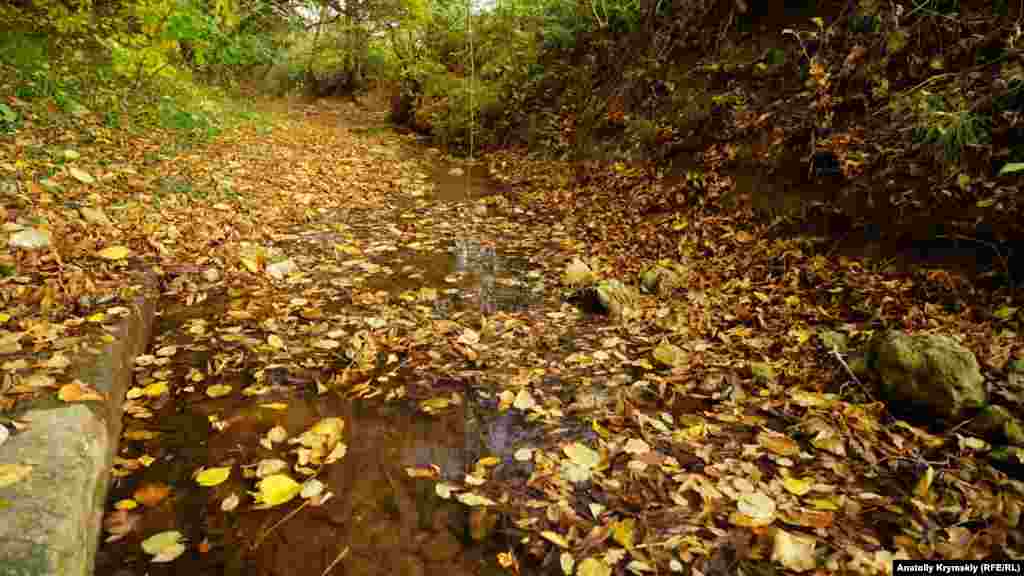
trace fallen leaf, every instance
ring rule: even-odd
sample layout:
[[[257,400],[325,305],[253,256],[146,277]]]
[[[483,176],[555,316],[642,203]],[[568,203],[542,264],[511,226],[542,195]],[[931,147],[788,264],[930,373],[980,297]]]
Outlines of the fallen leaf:
[[[154,507],[165,499],[170,494],[171,488],[165,484],[159,483],[152,483],[146,482],[134,491],[133,496],[134,500],[148,507]]]
[[[105,397],[100,393],[78,381],[61,386],[58,392],[58,397],[61,401],[70,403],[74,402],[95,401],[104,401]]]
[[[812,536],[792,534],[778,528],[775,532],[771,559],[781,564],[784,568],[798,572],[802,572],[814,569],[816,565],[815,554],[816,541]]]
[[[209,487],[219,485],[228,479],[231,473],[232,467],[216,467],[214,468],[202,468],[196,472],[194,476],[196,481],[199,485]]]
[[[0,488],[14,484],[23,480],[29,475],[34,466],[19,464],[0,464]]]
[[[98,253],[98,256],[106,260],[121,260],[125,258],[131,253],[130,249],[124,246],[120,246],[119,245],[105,248]]]
[[[260,509],[271,508],[286,503],[291,500],[300,493],[303,486],[284,474],[275,474],[262,479],[256,485],[257,491],[252,493],[256,500],[255,508]]]

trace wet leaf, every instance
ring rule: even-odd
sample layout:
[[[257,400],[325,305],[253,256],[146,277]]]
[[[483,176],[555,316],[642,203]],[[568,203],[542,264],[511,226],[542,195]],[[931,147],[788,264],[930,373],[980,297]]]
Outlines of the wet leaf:
[[[62,401],[70,403],[74,402],[97,401],[104,401],[105,397],[100,393],[78,381],[61,386],[58,392],[58,398]]]
[[[184,546],[185,538],[179,531],[173,530],[155,534],[142,541],[141,546],[144,552],[154,557],[152,562],[168,562],[180,556],[185,550]]]
[[[318,497],[323,494],[326,487],[321,481],[315,478],[312,478],[303,483],[300,495],[303,499]]]
[[[274,507],[286,503],[296,497],[302,491],[302,485],[293,480],[290,476],[283,474],[275,474],[262,479],[256,485],[257,491],[252,493],[256,500],[255,508],[262,509]]]
[[[255,473],[257,478],[262,478],[286,471],[289,467],[289,465],[286,461],[279,459],[264,459],[259,462]]]
[[[229,512],[235,510],[238,506],[240,502],[240,497],[235,493],[233,493],[228,496],[222,500],[220,508],[225,512]]]
[[[105,531],[110,535],[105,540],[105,542],[114,542],[137,530],[143,515],[136,513],[131,513],[127,510],[123,509],[119,509],[112,512],[105,517],[103,522]]]
[[[133,496],[134,500],[148,507],[154,507],[167,498],[171,491],[171,488],[165,484],[148,482],[143,484],[133,492]]]
[[[218,485],[227,480],[230,476],[232,467],[216,467],[214,468],[202,468],[195,473],[194,478],[199,485],[209,487]]]

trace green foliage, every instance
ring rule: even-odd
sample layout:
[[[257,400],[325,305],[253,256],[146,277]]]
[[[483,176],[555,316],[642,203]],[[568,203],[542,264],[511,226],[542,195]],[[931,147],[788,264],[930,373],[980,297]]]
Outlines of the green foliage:
[[[987,120],[974,112],[964,103],[952,106],[940,95],[922,91],[918,106],[918,119],[914,134],[922,143],[938,145],[946,162],[958,163],[966,147],[981,145],[989,141],[989,128]]]
[[[12,108],[5,104],[0,103],[0,133],[10,133],[16,131],[20,124],[20,117]]]

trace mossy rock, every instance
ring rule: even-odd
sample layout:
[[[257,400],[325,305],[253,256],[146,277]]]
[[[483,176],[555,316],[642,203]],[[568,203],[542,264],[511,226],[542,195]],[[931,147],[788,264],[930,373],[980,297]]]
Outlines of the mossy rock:
[[[909,404],[914,407],[926,410],[931,417],[956,419],[964,416],[967,410],[984,406],[987,402],[987,395],[980,369],[974,353],[947,337],[935,335],[909,335],[898,331],[890,330],[876,336],[870,344],[867,358],[869,368],[880,380],[882,394],[886,401],[899,405]]]

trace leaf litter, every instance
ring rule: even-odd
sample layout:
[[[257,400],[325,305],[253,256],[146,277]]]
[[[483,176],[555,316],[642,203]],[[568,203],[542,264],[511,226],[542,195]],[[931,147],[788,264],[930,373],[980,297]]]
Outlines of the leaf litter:
[[[351,563],[388,546],[378,526],[396,521],[355,520],[356,495],[388,492],[399,510],[408,506],[408,487],[423,482],[445,502],[467,507],[475,538],[498,540],[498,531],[515,535],[493,559],[512,574],[534,567],[575,574],[663,573],[691,567],[711,574],[726,556],[754,571],[886,574],[893,558],[1020,557],[1021,484],[983,462],[985,446],[960,433],[939,435],[893,419],[858,389],[833,385],[848,380],[814,336],[819,326],[838,327],[860,340],[873,330],[861,311],[874,309],[909,328],[948,326],[995,368],[1016,352],[1012,334],[922,301],[919,292],[947,279],[886,277],[852,260],[820,258],[800,239],[775,239],[746,212],[677,211],[671,219],[643,218],[657,200],[633,169],[612,170],[582,187],[569,183],[562,166],[499,152],[487,161],[504,191],[475,206],[434,200],[427,166],[399,136],[356,137],[345,129],[339,104],[320,104],[282,118],[270,135],[242,128],[213,144],[144,168],[127,146],[102,152],[129,169],[96,180],[92,151],[81,146],[74,173],[57,174],[70,198],[103,212],[84,218],[54,202],[38,202],[32,212],[47,221],[48,251],[13,250],[2,264],[16,267],[15,281],[7,283],[1,350],[17,354],[31,344],[39,361],[10,365],[2,397],[6,409],[41,393],[68,401],[96,400],[96,392],[66,375],[64,358],[101,343],[142,284],[140,270],[154,270],[161,285],[165,326],[150,353],[135,362],[136,382],[124,404],[128,421],[114,471],[119,480],[105,524],[110,540],[132,541],[156,562],[184,562],[186,547],[245,549],[249,563],[272,562],[294,515],[312,515],[320,503],[334,523],[317,528],[334,539],[351,539]],[[431,427],[472,421],[485,445],[455,464],[409,440]],[[197,490],[212,503],[200,522],[181,526],[160,511],[181,493]],[[416,553],[387,561],[451,562],[443,530],[435,531]],[[420,412],[420,416],[365,418],[350,407],[357,404]],[[609,320],[576,305],[585,294],[617,314]],[[0,463],[8,485],[23,480],[31,468]],[[206,194],[157,192],[171,180]],[[169,464],[175,451],[197,465],[185,471]],[[709,187],[728,184],[709,161]],[[229,513],[244,523],[241,537],[226,524]],[[132,493],[142,509],[114,507]],[[938,459],[952,444],[955,458]]]

